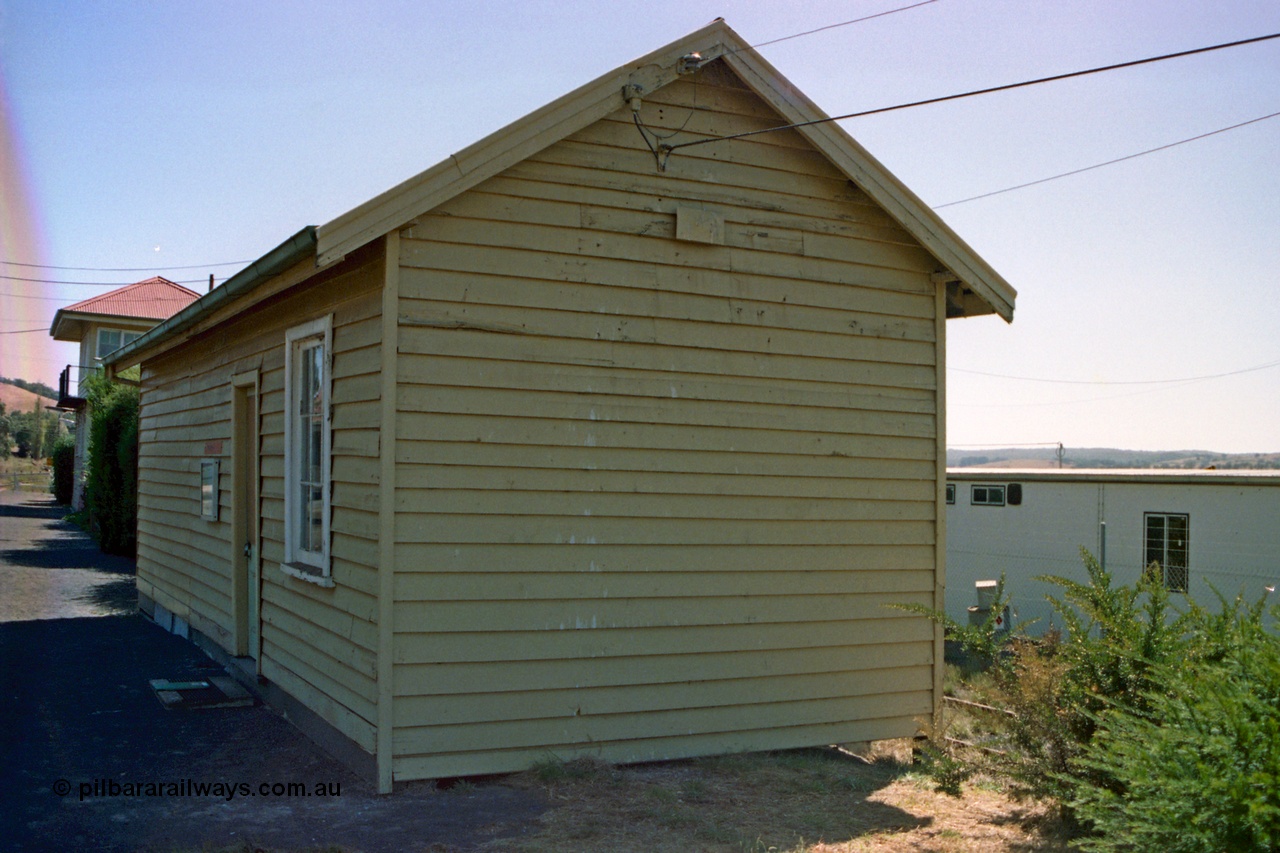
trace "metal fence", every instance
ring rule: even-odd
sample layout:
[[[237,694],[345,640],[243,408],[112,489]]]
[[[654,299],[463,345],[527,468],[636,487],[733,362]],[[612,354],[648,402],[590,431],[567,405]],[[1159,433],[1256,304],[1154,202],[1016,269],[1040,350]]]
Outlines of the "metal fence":
[[[52,471],[36,471],[34,472],[16,472],[0,474],[0,490],[20,492],[51,492],[52,484]]]

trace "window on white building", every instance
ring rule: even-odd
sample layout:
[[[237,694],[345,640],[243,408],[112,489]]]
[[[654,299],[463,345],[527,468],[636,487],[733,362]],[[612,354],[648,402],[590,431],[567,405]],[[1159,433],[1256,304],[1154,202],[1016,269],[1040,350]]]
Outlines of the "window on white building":
[[[289,330],[286,334],[286,383],[285,454],[286,476],[285,509],[285,571],[302,579],[326,581],[330,576],[330,414],[331,318],[327,317]]]
[[[971,504],[986,506],[1005,506],[1005,485],[972,485],[971,490]]]
[[[97,337],[95,354],[96,358],[101,359],[123,346],[135,340],[141,336],[140,332],[116,329],[100,328],[97,332]]]
[[[1144,567],[1151,577],[1162,582],[1171,591],[1184,593],[1188,592],[1189,574],[1189,514],[1144,513]]]

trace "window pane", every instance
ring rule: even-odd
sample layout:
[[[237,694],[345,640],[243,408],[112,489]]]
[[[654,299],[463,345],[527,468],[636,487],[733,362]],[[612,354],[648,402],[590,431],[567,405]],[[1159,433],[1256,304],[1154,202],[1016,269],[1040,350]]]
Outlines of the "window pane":
[[[313,550],[310,543],[310,525],[309,520],[311,512],[310,503],[311,487],[307,485],[300,485],[299,490],[299,506],[300,510],[297,521],[298,548],[303,551],[309,551]]]
[[[1188,535],[1188,518],[1184,516],[1168,516],[1167,521],[1167,558],[1169,566],[1183,567],[1187,566]]]
[[[292,522],[297,532],[298,551],[321,555],[324,551],[324,487],[323,476],[324,454],[324,346],[321,340],[310,339],[298,343],[295,350],[296,378],[293,390],[297,398],[291,404],[297,418],[293,433],[296,450],[294,468],[296,473],[298,504],[297,515]]]
[[[1165,543],[1165,517],[1158,515],[1149,515],[1146,519],[1147,524],[1144,566],[1149,568],[1152,563],[1159,563],[1163,565],[1165,561],[1164,549]]]
[[[307,516],[308,532],[306,539],[308,543],[307,550],[317,553],[323,551],[323,509],[322,490],[320,486],[312,486],[309,491],[308,500],[308,512]]]
[[[119,348],[121,344],[121,332],[117,330],[100,329],[98,333],[97,351],[96,353],[97,357],[102,358]]]

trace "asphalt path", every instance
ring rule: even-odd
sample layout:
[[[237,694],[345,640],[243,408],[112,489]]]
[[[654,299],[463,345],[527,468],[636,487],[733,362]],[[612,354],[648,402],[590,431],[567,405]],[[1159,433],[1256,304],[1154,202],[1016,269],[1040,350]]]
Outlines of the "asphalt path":
[[[429,782],[401,783],[393,795],[382,795],[309,740],[278,714],[266,707],[165,711],[148,684],[151,679],[199,680],[222,670],[196,647],[137,614],[132,561],[103,555],[79,529],[61,519],[65,511],[41,494],[0,492],[0,848],[11,850],[186,851],[241,845],[271,850],[464,851],[485,842],[534,830],[548,803],[538,793],[506,786],[498,778],[445,788]]]

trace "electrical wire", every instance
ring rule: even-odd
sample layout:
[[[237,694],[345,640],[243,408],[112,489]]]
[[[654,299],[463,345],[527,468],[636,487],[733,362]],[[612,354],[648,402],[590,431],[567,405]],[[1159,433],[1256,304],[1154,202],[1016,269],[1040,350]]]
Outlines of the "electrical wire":
[[[68,301],[65,297],[53,296],[41,296],[25,294],[7,293],[0,293],[0,299],[7,299],[12,298],[32,300],[60,302],[65,303]]]
[[[1061,445],[1061,442],[1036,442],[1034,443],[1011,443],[989,444],[947,444],[948,449],[978,449],[995,448],[1018,447],[1034,447],[1049,446],[1056,447]]]
[[[1078,380],[1045,378],[1011,375],[948,366],[949,371],[1006,379],[1057,384],[1114,386],[1119,385],[1161,385],[1185,383],[1228,377],[1272,368],[1280,366],[1280,360],[1259,365],[1221,373],[1171,379],[1118,381],[1102,380]]]
[[[913,4],[877,13],[851,20],[829,25],[751,45],[749,49],[754,49],[846,26],[894,14],[938,2],[938,0],[924,0]]]
[[[5,275],[0,275],[0,280],[42,284],[105,287],[123,287],[139,282],[91,282],[56,280]],[[172,283],[185,285],[190,284],[207,284],[207,279],[172,281]]]
[[[718,137],[699,139],[673,145],[663,145],[662,149],[667,156],[679,149],[742,138],[784,130],[793,129],[940,103],[987,94],[1011,90],[1148,64],[1267,41],[1280,38],[1280,32],[1266,35],[1182,51],[1038,78],[889,106],[818,119]]]
[[[0,265],[5,265],[32,268],[66,271],[119,272],[157,272],[193,269],[201,269],[212,267],[240,265],[247,265],[252,261],[230,261],[196,265],[142,268],[109,268],[43,265],[6,260],[0,260]]]
[[[4,331],[0,331],[0,334],[25,334],[39,332],[48,333],[48,328],[39,328],[37,329],[16,330]]]
[[[1280,116],[1280,111],[1266,115],[1139,152],[1028,182],[937,205],[931,205],[935,210],[994,196],[1068,177],[1172,148],[1256,123]]]

